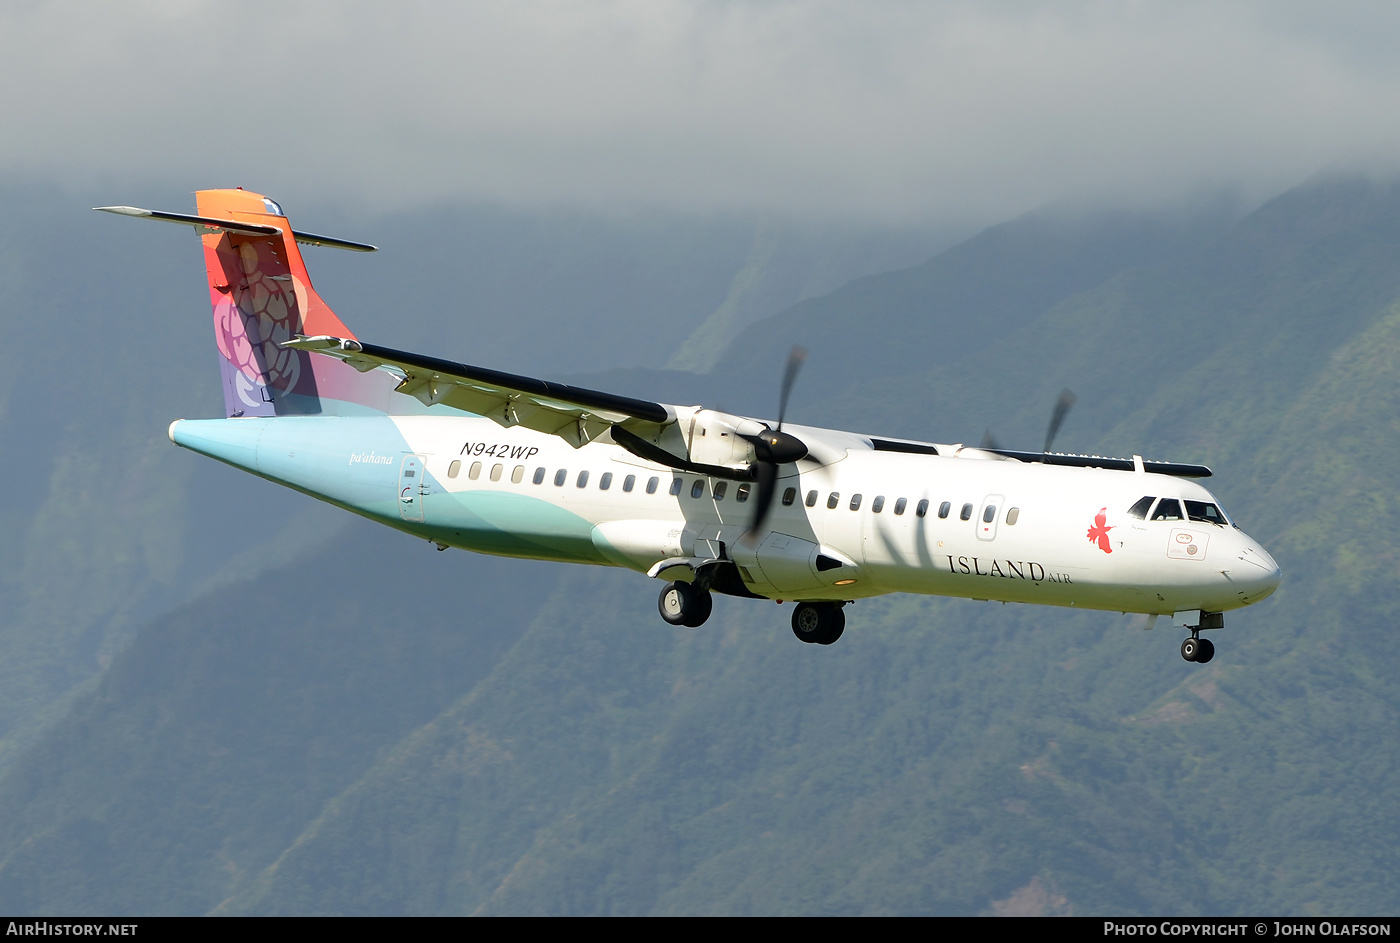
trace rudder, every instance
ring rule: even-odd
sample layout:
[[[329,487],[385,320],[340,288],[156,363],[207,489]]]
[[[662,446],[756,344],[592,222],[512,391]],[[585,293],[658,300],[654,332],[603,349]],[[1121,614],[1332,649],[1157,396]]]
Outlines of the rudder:
[[[199,217],[249,224],[248,231],[201,231],[226,411],[229,417],[313,414],[323,412],[318,374],[323,372],[308,353],[279,346],[298,334],[354,337],[313,289],[295,238],[280,205],[265,196],[240,189],[197,191]],[[249,230],[271,227],[276,233],[264,235]]]

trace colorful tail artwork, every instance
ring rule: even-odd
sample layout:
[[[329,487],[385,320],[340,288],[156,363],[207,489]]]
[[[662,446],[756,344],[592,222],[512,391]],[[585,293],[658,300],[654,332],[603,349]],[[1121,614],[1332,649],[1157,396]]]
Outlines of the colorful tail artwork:
[[[365,250],[372,247],[293,232],[279,204],[264,196],[240,189],[217,189],[197,192],[198,217],[208,220],[224,220],[248,226],[243,232],[201,230],[227,417],[322,414],[339,415],[387,412],[394,378],[379,372],[361,374],[341,361],[279,346],[298,334],[355,338],[312,287],[297,241]]]

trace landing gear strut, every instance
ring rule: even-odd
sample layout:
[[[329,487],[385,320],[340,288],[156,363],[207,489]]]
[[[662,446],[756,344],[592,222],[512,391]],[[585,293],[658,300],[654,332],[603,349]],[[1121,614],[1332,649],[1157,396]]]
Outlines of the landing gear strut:
[[[795,636],[803,642],[830,645],[839,639],[844,631],[845,619],[841,604],[828,602],[814,603],[803,602],[796,605],[792,618],[792,625]]]
[[[1180,651],[1184,660],[1201,664],[1208,663],[1214,656],[1215,651],[1213,643],[1209,640],[1199,638],[1193,634],[1191,638],[1184,640],[1181,644]]]
[[[713,606],[713,598],[708,589],[697,588],[694,584],[676,581],[667,583],[661,591],[658,602],[658,608],[663,619],[670,624],[689,627],[697,627],[703,624],[711,614]]]
[[[1219,612],[1200,611],[1197,625],[1186,625],[1192,635],[1181,643],[1180,652],[1184,660],[1200,664],[1209,663],[1214,656],[1215,648],[1211,641],[1198,637],[1202,629],[1219,629],[1224,627],[1223,613]]]

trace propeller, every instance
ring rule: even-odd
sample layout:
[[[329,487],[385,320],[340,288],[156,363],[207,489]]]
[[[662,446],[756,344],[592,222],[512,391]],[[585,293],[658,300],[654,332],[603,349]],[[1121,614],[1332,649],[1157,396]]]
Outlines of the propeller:
[[[1053,409],[1042,453],[1049,453],[1054,439],[1058,432],[1068,412],[1077,400],[1076,395],[1067,388],[1063,388]]]
[[[1063,388],[1054,406],[1048,426],[1042,454],[1048,454],[1068,412],[1077,401],[1077,396],[1067,388]],[[979,448],[986,450],[996,452],[1002,448],[991,430],[986,429]]]
[[[798,461],[808,455],[808,446],[796,437],[781,430],[791,390],[808,351],[797,344],[790,351],[784,371],[781,387],[777,429],[768,428],[761,433],[742,436],[754,446],[757,485],[752,522],[748,534],[758,535],[769,512],[776,489],[779,465]]]

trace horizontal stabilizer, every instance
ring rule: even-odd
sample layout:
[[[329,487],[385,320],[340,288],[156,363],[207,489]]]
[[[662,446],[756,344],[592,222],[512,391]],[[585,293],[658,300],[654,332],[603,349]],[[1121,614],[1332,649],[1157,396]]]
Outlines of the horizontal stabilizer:
[[[344,240],[293,230],[292,233],[297,243],[362,252],[372,252],[377,251],[377,246]]]
[[[268,236],[281,235],[281,230],[276,227],[193,215],[172,213],[128,206],[93,207],[94,210],[132,217],[145,218],[192,226],[198,230],[200,235],[225,232],[245,235]]]
[[[200,235],[211,233],[227,233],[256,236],[276,236],[284,234],[280,227],[194,215],[173,213],[129,206],[105,206],[92,208],[98,211],[139,218],[146,218],[194,227]],[[292,230],[292,235],[298,243],[365,252],[378,251],[376,246]]]

